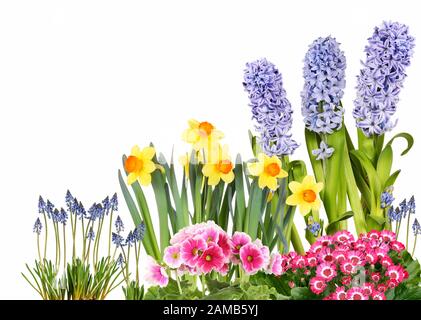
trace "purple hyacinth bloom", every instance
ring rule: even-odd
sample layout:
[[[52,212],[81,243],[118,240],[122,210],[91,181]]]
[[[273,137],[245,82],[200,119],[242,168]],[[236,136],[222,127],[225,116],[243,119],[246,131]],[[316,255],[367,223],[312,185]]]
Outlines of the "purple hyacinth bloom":
[[[41,214],[45,214],[46,204],[43,198],[41,197],[43,196],[39,196],[38,207],[38,212]]]
[[[42,228],[42,224],[39,218],[37,218],[34,224],[33,228],[33,232],[37,234],[38,235],[40,235]]]
[[[340,101],[344,94],[343,90],[345,86],[345,77],[346,59],[343,52],[339,47],[339,43],[333,38],[329,36],[325,38],[319,38],[310,45],[305,57],[303,73],[305,81],[304,88],[301,94],[302,100],[302,114],[304,118],[305,125],[308,130],[318,133],[330,134],[341,128],[342,124],[344,110]]]
[[[396,22],[384,22],[380,28],[376,27],[372,36],[368,39],[369,43],[365,48],[366,56],[366,61],[357,79],[357,97],[354,102],[355,107],[353,113],[357,127],[361,129],[366,136],[381,135],[390,130],[395,126],[396,122],[391,118],[395,113],[400,91],[403,86],[403,82],[406,77],[405,70],[409,65],[415,44],[413,37],[409,35],[407,26]]]
[[[86,236],[86,239],[90,241],[93,241],[95,237],[95,232],[94,232],[92,227],[91,226]]]
[[[292,126],[292,110],[291,105],[286,97],[286,93],[283,86],[281,73],[277,69],[274,64],[265,59],[261,59],[246,64],[243,86],[249,95],[252,118],[256,123],[256,130],[260,135],[259,142],[264,153],[270,156],[275,155],[279,156],[292,154],[298,145],[291,137],[290,131]]]
[[[142,221],[135,229],[133,233],[133,235],[136,241],[142,241],[144,238],[145,233],[146,229],[145,223]]]
[[[324,141],[321,141],[319,148],[319,149],[312,150],[312,155],[316,157],[316,160],[323,160],[327,159],[331,157],[335,149],[333,147],[329,147]]]
[[[381,195],[381,201],[380,199],[381,208],[386,208],[392,205],[393,201],[395,200],[392,193],[388,191],[383,191]]]
[[[112,211],[118,211],[118,200],[117,193],[115,193],[110,200],[110,203],[109,204]]]

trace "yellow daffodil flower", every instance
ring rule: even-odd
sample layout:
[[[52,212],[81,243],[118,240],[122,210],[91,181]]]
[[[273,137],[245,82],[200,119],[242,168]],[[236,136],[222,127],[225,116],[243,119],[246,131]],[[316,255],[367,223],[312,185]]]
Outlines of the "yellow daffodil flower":
[[[316,182],[314,176],[306,176],[301,183],[294,181],[289,183],[289,188],[293,194],[287,198],[286,203],[291,206],[298,206],[300,211],[303,216],[307,215],[311,210],[319,210],[321,202],[318,196],[320,191],[323,189],[323,182]]]
[[[277,179],[287,177],[288,173],[282,169],[282,164],[280,159],[276,156],[269,157],[261,152],[258,156],[258,162],[248,163],[248,169],[249,173],[254,176],[259,177],[258,182],[259,187],[262,189],[266,187],[273,191],[277,189],[278,185]]]
[[[155,149],[152,147],[146,147],[141,150],[137,145],[132,148],[130,156],[126,160],[125,165],[125,169],[128,174],[128,178],[127,183],[130,185],[138,180],[142,186],[146,186],[150,185],[151,181],[151,174],[156,168],[156,166],[152,160],[155,154]]]
[[[221,179],[226,183],[231,183],[234,179],[234,174],[233,170],[234,166],[228,154],[227,147],[223,148],[219,146],[218,148],[219,152],[216,161],[208,162],[203,166],[202,171],[203,175],[208,178],[208,184],[214,186],[218,184]]]
[[[205,149],[205,151],[212,148],[220,142],[218,141],[224,137],[223,133],[215,128],[211,123],[207,122],[199,122],[193,119],[188,121],[189,127],[187,130],[185,130],[182,137],[185,142],[192,144],[193,149],[197,151],[201,149]]]

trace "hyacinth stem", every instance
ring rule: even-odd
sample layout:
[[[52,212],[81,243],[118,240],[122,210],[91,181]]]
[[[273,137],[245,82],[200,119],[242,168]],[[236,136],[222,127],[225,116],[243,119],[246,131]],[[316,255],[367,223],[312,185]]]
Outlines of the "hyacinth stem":
[[[72,260],[75,260],[76,258],[76,236],[77,226],[77,222],[76,217],[75,217],[73,229],[72,233],[73,243]]]
[[[296,227],[295,224],[292,224],[291,233],[291,241],[293,245],[295,251],[300,254],[305,254],[305,251],[301,241],[300,236]]]
[[[135,254],[136,270],[136,283],[138,283],[139,279],[138,263],[138,259],[139,255],[137,243],[135,243],[134,246]]]
[[[65,224],[63,224],[63,269],[65,272],[66,268],[66,254],[67,256],[66,249],[66,237],[65,228]]]
[[[87,239],[87,235],[90,229],[90,225],[92,220],[89,220],[85,230],[83,233],[83,238],[82,251],[82,255],[83,259],[85,259],[86,251],[86,245]]]
[[[414,245],[413,246],[412,255],[413,257],[415,252],[417,241],[417,235],[419,234],[415,234]]]
[[[37,249],[40,263],[42,262],[41,258],[40,243],[39,239],[40,237],[38,233],[37,234]]]
[[[407,224],[406,240],[406,248],[408,248],[409,241],[410,225],[410,213],[408,213]]]
[[[92,242],[90,238],[88,244],[86,254],[84,258],[84,261],[88,261],[89,264],[89,258],[91,243]]]
[[[111,210],[110,216],[109,229],[108,246],[108,255],[110,258],[111,250],[111,246],[112,230],[113,213],[113,210]]]
[[[86,232],[84,224],[84,218],[82,214],[81,219],[82,229],[81,233],[82,241],[82,256],[83,258],[85,244],[85,240]]]
[[[45,213],[43,213],[45,229],[44,247],[44,260],[46,260],[47,256],[47,250],[48,234],[48,228],[47,219]]]

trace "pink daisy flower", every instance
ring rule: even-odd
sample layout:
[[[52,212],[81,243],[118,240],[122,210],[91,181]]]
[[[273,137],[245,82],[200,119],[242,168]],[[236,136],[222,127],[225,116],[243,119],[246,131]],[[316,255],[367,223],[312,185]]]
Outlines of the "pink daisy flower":
[[[373,230],[367,233],[367,237],[371,240],[376,240],[380,239],[381,235],[381,232],[376,230]]]
[[[380,261],[381,265],[387,268],[393,265],[393,260],[388,256],[384,256],[384,257],[380,259]]]
[[[377,256],[377,260],[381,260],[384,257],[388,256],[388,250],[384,250],[379,248],[375,250],[376,256]]]
[[[207,246],[207,245],[203,238],[199,237],[194,237],[196,238],[191,238],[186,240],[182,243],[180,251],[181,255],[181,258],[184,262],[186,264],[191,267],[192,267],[196,266],[201,254],[206,250]]]
[[[251,242],[252,241],[250,236],[247,234],[243,232],[235,232],[232,237],[232,242],[231,240],[232,246],[232,253],[235,254],[239,254],[241,247]]]
[[[318,295],[322,293],[326,288],[327,285],[323,278],[317,277],[318,276],[311,278],[310,283],[310,290],[314,293]]]
[[[346,276],[342,277],[341,283],[344,285],[348,285],[351,284],[352,278],[351,276]]]
[[[181,259],[180,247],[177,245],[167,247],[164,251],[163,261],[171,268],[179,268],[183,262],[182,257]]]
[[[333,279],[336,275],[336,267],[333,265],[329,263],[322,263],[317,267],[316,272],[316,274],[318,277],[323,279],[328,282],[329,281]]]
[[[324,246],[328,246],[332,244],[333,244],[333,238],[332,236],[324,235],[326,236],[322,236],[318,238],[318,241]]]
[[[347,244],[350,242],[354,242],[354,237],[350,232],[346,230],[342,230],[342,231],[337,232],[333,237],[335,241],[341,244]]]
[[[374,265],[377,261],[378,257],[376,252],[375,250],[371,250],[366,252],[365,259],[368,264],[370,264]]]
[[[386,284],[388,288],[388,289],[392,289],[398,286],[399,284],[399,282],[397,280],[393,279],[389,279]]]
[[[335,261],[340,264],[344,262],[346,259],[346,251],[342,250],[334,250],[332,254],[334,258]]]
[[[385,276],[391,279],[391,280],[395,280],[398,282],[402,282],[404,279],[404,269],[400,266],[390,265],[392,266],[388,266]]]
[[[147,260],[145,278],[146,282],[147,282],[152,285],[157,286],[164,287],[168,285],[169,279],[168,275],[164,267],[163,267],[150,257],[148,256]]]
[[[344,287],[340,286],[342,287],[337,287],[334,293],[333,294],[333,299],[336,300],[347,300],[347,293]]]
[[[332,250],[328,247],[324,247],[323,249],[319,251],[318,256],[319,263],[320,262],[328,262],[330,263],[334,261],[334,257],[332,253]]]
[[[309,250],[310,253],[314,253],[316,254],[321,250],[322,250],[323,247],[324,249],[324,245],[319,241],[315,241],[317,242],[314,242],[311,246]]]
[[[351,262],[354,266],[361,265],[363,262],[364,264],[363,255],[362,253],[358,251],[352,250],[347,253],[347,260]]]
[[[197,265],[202,272],[204,273],[208,273],[212,271],[213,270],[217,270],[221,269],[224,264],[225,260],[225,257],[221,248],[215,245],[211,245],[205,250],[204,250],[197,262]]]
[[[392,241],[391,243],[390,241],[389,247],[390,245],[390,249],[395,250],[393,251],[399,252],[403,251],[405,248],[404,244],[398,241]]]
[[[265,258],[263,254],[261,249],[256,244],[250,243],[240,248],[240,258],[243,267],[246,272],[251,275],[256,273],[265,266]]]
[[[292,259],[291,263],[291,267],[295,269],[299,268],[297,269],[305,268],[307,264],[306,258],[305,257],[301,255],[297,255],[296,257]]]
[[[377,291],[373,291],[373,292],[371,296],[373,300],[386,300],[386,297],[384,293],[382,292]]]
[[[366,248],[366,243],[360,239],[355,242],[354,241],[353,248],[356,250],[365,250]]]
[[[376,289],[378,290],[376,291],[382,292],[382,293],[386,291],[388,289],[387,285],[382,283],[383,284],[378,284]]]
[[[352,274],[356,273],[357,269],[355,265],[348,260],[345,260],[344,262],[340,264],[340,270],[345,274]]]
[[[371,277],[372,281],[376,283],[380,281],[381,277],[381,274],[378,272],[373,272],[371,275]]]
[[[396,240],[396,234],[393,232],[388,230],[384,230],[382,231],[381,232],[381,237],[384,242],[391,242]]]
[[[362,287],[364,295],[369,296],[373,295],[372,294],[375,290],[375,286],[371,283],[365,282]]]
[[[368,300],[368,296],[365,295],[363,289],[359,287],[353,287],[347,291],[347,299],[350,300]]]
[[[307,253],[306,258],[308,266],[313,267],[317,266],[318,262],[317,260],[317,256],[313,253]]]

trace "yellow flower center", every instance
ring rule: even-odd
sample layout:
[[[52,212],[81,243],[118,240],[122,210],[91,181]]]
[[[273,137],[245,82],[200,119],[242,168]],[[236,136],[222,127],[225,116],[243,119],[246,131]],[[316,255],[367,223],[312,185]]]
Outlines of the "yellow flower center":
[[[253,256],[247,256],[247,260],[248,262],[252,262],[253,260]]]
[[[269,163],[265,168],[265,173],[273,177],[277,176],[280,172],[281,170],[280,166],[276,163]]]
[[[205,261],[209,261],[208,262],[212,260],[212,256],[210,255],[206,255],[205,259],[207,260]]]
[[[308,189],[308,190],[303,191],[303,200],[310,203],[315,201],[317,196],[315,192],[312,190]]]
[[[217,170],[222,173],[224,174],[228,174],[232,169],[233,167],[232,162],[228,160],[221,160],[223,161],[219,161],[219,163],[217,165]]]
[[[126,161],[125,166],[126,171],[130,173],[135,172],[141,171],[143,167],[143,161],[140,159],[134,156],[129,156]]]
[[[199,249],[195,248],[192,250],[192,253],[195,257],[198,253],[198,250]]]
[[[206,122],[201,122],[199,125],[199,129],[201,133],[202,133],[206,136],[209,136],[214,128],[214,127],[211,123],[204,121]]]

